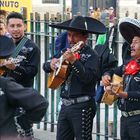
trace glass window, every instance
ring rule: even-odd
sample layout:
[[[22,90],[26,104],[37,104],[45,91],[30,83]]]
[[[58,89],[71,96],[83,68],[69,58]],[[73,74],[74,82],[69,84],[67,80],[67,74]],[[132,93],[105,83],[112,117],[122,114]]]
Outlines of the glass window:
[[[59,0],[42,0],[42,3],[46,3],[57,4],[59,3]]]

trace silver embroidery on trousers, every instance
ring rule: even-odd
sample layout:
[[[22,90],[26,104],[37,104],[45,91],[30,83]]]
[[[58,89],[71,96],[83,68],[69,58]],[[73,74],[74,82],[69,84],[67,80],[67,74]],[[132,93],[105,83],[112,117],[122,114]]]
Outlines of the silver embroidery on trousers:
[[[85,110],[84,108],[82,111],[82,140],[90,140],[91,136],[91,128],[92,130],[91,125],[92,127],[91,120],[92,108],[88,108],[88,109]]]

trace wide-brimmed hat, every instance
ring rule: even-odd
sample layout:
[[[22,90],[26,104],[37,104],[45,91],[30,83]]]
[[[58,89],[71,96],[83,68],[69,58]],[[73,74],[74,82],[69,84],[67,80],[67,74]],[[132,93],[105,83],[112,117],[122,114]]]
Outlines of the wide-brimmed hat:
[[[6,58],[10,56],[14,51],[15,50],[15,46],[13,40],[12,39],[5,36],[0,36],[0,58]]]
[[[89,33],[98,34],[102,34],[106,33],[106,28],[104,24],[97,20],[93,18],[89,17],[76,16],[75,18],[74,16],[74,18],[61,23],[55,24],[50,24],[49,26],[53,27],[54,28],[69,30],[74,31]]]
[[[127,18],[122,19],[119,24],[119,29],[121,34],[126,41],[130,44],[131,44],[132,40],[134,37],[135,36],[139,36],[140,38],[140,21],[138,20],[127,17]]]

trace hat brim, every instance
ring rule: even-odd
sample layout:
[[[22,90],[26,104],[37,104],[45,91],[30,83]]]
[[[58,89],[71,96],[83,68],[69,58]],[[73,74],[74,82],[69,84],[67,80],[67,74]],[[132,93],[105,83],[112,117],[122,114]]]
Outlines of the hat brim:
[[[139,36],[140,38],[140,27],[132,23],[126,21],[125,23],[125,21],[119,24],[119,29],[121,34],[126,41],[130,44],[131,44],[133,39],[135,36]]]
[[[9,38],[5,36],[0,36],[0,58],[6,58],[10,56],[15,50],[15,45],[11,38]]]
[[[72,20],[72,19],[69,20],[61,23],[55,24],[49,24],[50,27],[61,29],[75,31],[88,33],[97,34],[105,34],[107,30],[106,29],[105,25],[103,24],[99,21],[95,19],[89,17],[85,17],[86,22],[87,24],[87,28],[86,30],[77,26],[78,27],[71,27],[70,24]]]

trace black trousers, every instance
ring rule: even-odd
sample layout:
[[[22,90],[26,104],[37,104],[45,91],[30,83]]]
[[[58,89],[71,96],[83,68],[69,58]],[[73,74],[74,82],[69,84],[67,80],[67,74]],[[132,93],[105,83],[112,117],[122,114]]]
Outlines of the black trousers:
[[[126,117],[122,116],[121,119],[121,130],[120,128],[121,133],[120,131],[121,136],[121,140],[140,140],[140,115],[134,115],[136,116]]]
[[[74,140],[75,137],[76,139],[77,140],[92,140],[92,135],[93,119],[95,115],[96,111],[96,105],[94,99],[87,102],[76,104],[68,106],[64,106],[64,105],[61,106],[61,110],[59,116],[57,128],[57,140]]]

